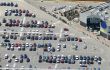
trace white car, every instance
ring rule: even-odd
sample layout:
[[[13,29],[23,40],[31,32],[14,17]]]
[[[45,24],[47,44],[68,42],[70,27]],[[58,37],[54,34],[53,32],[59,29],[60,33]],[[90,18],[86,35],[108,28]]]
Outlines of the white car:
[[[12,58],[15,58],[17,56],[14,54],[12,54]]]
[[[61,46],[62,45],[58,44],[57,48],[61,48]]]
[[[8,54],[5,54],[5,59],[8,59],[9,58]]]
[[[39,32],[39,30],[36,30],[36,32]]]
[[[14,47],[14,43],[11,43],[11,47]]]
[[[57,51],[60,51],[62,49],[58,48],[57,47]]]
[[[50,52],[51,51],[51,47],[48,47],[48,51]]]
[[[11,50],[14,50],[14,47],[11,47]]]
[[[17,58],[15,58],[15,62],[18,62],[20,60]]]
[[[10,50],[10,48],[11,47],[7,46],[7,50]]]
[[[21,47],[16,48],[19,50],[21,50]]]
[[[9,67],[8,63],[7,65],[6,63],[6,67]]]
[[[75,58],[77,60],[80,58],[76,55]]]
[[[63,48],[66,48],[66,44],[63,44]]]
[[[26,43],[26,47],[29,47],[29,43]]]

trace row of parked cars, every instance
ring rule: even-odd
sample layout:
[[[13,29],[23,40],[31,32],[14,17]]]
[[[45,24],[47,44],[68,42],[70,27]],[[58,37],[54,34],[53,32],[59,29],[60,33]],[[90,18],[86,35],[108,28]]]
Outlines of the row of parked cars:
[[[24,10],[18,9],[9,9],[11,10],[6,10],[5,12],[5,16],[12,16],[13,13],[15,17],[16,16],[20,16],[25,15],[25,17],[31,17],[35,18],[37,16],[33,13],[30,13],[29,10],[25,10],[24,8]]]
[[[59,44],[55,47],[50,47],[52,46],[44,47],[44,51],[46,52],[49,51],[47,52],[52,52],[59,51],[57,52],[61,51],[61,48],[66,48],[68,46],[66,44],[60,45],[62,44]]]
[[[54,46],[53,48],[51,43],[42,43],[44,44],[37,43],[39,44],[35,43],[9,43],[11,42],[7,43],[3,42],[5,43],[1,43],[1,46],[6,47],[8,51],[9,50],[14,51],[15,47],[16,49],[17,47],[18,51],[25,51],[28,47],[29,49],[29,51],[36,51],[37,48],[43,48],[43,51],[46,52],[52,52],[59,51],[57,52],[61,51],[61,48],[66,48],[68,46],[66,44],[60,45],[62,44],[58,44],[55,48]]]
[[[102,58],[97,56],[85,56],[79,55],[81,56],[73,55],[67,55],[69,56],[61,55],[50,55],[52,56],[44,55],[39,55],[39,60],[38,61],[39,63],[43,62],[52,63],[62,63],[75,64],[77,60],[78,61],[79,61],[80,66],[81,65],[90,64],[88,65],[93,64],[94,64],[95,61],[98,62],[99,66],[101,63]]]
[[[14,7],[18,7],[18,4],[13,2],[0,2],[0,6],[7,6]]]
[[[47,36],[49,35],[45,36],[41,35],[42,36],[36,35],[24,35],[26,36],[22,36],[21,39],[22,40],[27,40],[25,39],[32,40],[57,40],[58,39],[57,36],[51,36],[53,35],[49,36],[51,35]]]
[[[10,47],[36,47],[40,48],[45,47],[52,47],[52,44],[50,43],[42,43],[44,44],[40,43],[12,43],[8,42],[10,43],[3,42],[2,41],[1,46]]]
[[[11,58],[8,54],[5,54],[4,57],[5,61],[6,59],[8,63],[10,63],[14,60],[16,62],[18,62],[23,63],[24,59],[26,62],[30,62],[30,58],[26,55],[28,54],[22,54],[21,53],[20,58],[16,58],[18,57],[14,54],[13,53]]]
[[[66,39],[66,41],[77,41],[82,42],[82,38],[78,37],[74,37],[68,36]]]
[[[40,35],[24,35],[20,37],[19,36],[18,34],[9,34],[11,35],[7,34],[3,34],[2,37],[3,40],[4,38],[4,42],[10,42],[10,40],[17,40],[19,38],[21,40],[25,40],[23,41],[28,40],[57,40],[59,38],[55,35],[44,35],[46,36]]]
[[[42,22],[35,20],[25,21],[27,22],[23,23],[23,20],[17,19],[9,19],[3,18],[2,21],[2,23],[5,23],[5,26],[11,27],[15,26],[20,27],[24,27],[29,28],[27,27],[36,28],[55,28],[55,25],[49,24],[48,21],[40,21]]]
[[[3,36],[2,34],[2,39],[7,40],[11,39],[16,40],[18,39],[18,35],[17,34],[13,34],[7,35],[9,34],[4,34]],[[6,42],[6,41],[5,40],[5,42]]]

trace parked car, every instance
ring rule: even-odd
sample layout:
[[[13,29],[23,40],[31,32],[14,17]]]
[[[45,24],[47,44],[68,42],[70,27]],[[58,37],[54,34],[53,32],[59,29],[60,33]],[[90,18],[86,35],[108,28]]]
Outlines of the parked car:
[[[19,62],[20,60],[20,63],[23,63],[23,58],[20,58]]]
[[[15,62],[19,62],[19,59],[17,58],[15,58]]]
[[[26,61],[29,62],[30,62],[30,58],[27,58]]]
[[[25,59],[28,58],[27,54],[24,54],[24,57]]]
[[[68,28],[64,28],[64,31],[69,31],[69,29]]]
[[[6,53],[4,57],[6,58],[4,59],[6,59],[10,58],[9,57],[8,53],[7,55]]]
[[[51,49],[52,52],[55,52],[55,48],[53,46]]]
[[[63,44],[63,48],[66,48],[66,44]]]

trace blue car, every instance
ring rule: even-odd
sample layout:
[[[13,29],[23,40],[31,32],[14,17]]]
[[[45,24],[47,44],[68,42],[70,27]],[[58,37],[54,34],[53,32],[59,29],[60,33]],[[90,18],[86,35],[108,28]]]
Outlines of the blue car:
[[[21,53],[20,58],[23,58],[23,55]]]
[[[24,58],[28,58],[27,54],[24,54]]]

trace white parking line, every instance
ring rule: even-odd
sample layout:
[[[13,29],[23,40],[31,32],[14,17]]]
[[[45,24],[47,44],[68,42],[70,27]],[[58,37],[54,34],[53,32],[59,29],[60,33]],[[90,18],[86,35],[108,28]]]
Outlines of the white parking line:
[[[55,70],[58,66],[58,64],[55,64]]]
[[[16,63],[14,63],[13,65],[14,69],[16,67]]]
[[[59,35],[60,39],[62,37],[63,29],[61,29],[60,32],[60,37]]]
[[[56,25],[58,23],[60,23],[60,21],[58,21],[52,24]]]
[[[20,36],[22,36],[22,31],[24,30],[24,26],[23,28],[22,26]],[[24,17],[23,20],[23,25],[25,23],[26,17]]]

